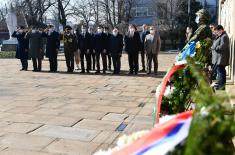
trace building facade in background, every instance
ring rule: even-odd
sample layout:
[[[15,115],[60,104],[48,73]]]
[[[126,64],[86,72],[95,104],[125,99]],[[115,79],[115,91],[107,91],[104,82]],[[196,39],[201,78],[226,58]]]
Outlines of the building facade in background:
[[[141,25],[145,23],[151,25],[151,24],[155,24],[160,25],[158,24],[164,23],[164,21],[166,18],[167,14],[164,9],[166,9],[169,11],[171,8],[173,12],[173,13],[178,10],[175,9],[177,4],[178,0],[136,0],[135,2],[135,6],[133,7],[132,12],[133,18],[130,23],[132,23],[137,25]],[[212,18],[212,22],[216,22],[218,17],[217,15],[218,1],[220,0],[196,0],[197,2],[201,4],[201,6],[209,11]],[[162,8],[163,10],[160,9]]]
[[[228,76],[230,80],[227,82],[235,84],[235,22],[234,18],[235,12],[235,0],[219,0],[218,15],[219,15],[218,22],[219,24],[223,25],[225,29],[229,36],[230,40],[230,65],[228,68]]]
[[[131,21],[129,22],[138,26],[145,24],[152,25],[154,22],[154,15],[153,4],[153,0],[136,0],[135,3],[134,7],[132,9],[132,15],[133,17]]]

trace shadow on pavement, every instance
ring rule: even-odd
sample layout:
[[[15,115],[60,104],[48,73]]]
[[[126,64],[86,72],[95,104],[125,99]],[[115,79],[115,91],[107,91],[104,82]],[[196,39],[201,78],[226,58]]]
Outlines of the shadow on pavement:
[[[129,74],[128,75],[129,71],[121,71],[120,74],[112,74],[112,71],[107,71],[105,74],[101,72],[102,73],[96,74],[95,71],[91,71],[90,73],[82,73],[78,70],[77,72],[77,70],[71,73],[64,71],[60,71],[54,72],[46,71],[36,72],[38,73],[42,73],[59,74],[69,74],[67,75],[72,74],[83,75],[87,75],[94,76],[92,75],[107,76],[119,76],[136,77],[146,77],[159,78],[163,78],[165,76],[166,72],[167,71],[158,71],[158,74],[157,75],[153,74],[155,73],[147,74],[144,72],[139,72],[137,75],[133,74]]]

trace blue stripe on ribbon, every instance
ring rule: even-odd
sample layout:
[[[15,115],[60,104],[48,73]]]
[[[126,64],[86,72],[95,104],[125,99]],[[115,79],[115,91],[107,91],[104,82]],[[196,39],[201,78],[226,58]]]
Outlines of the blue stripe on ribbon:
[[[178,133],[181,128],[185,123],[180,123],[176,125],[166,136],[159,141],[156,142],[140,151],[135,154],[137,155],[141,155],[145,153],[153,148],[158,146],[164,143],[170,141],[168,140],[174,139],[171,137]]]

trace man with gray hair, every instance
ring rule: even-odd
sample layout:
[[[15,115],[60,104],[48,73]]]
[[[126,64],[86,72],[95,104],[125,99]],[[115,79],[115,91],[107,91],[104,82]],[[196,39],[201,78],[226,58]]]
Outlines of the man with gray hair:
[[[153,26],[151,26],[150,29],[150,34],[147,35],[145,39],[144,48],[146,54],[147,62],[146,67],[147,65],[147,74],[151,74],[152,60],[154,64],[154,72],[157,76],[158,68],[158,53],[160,52],[161,44],[160,36],[159,34]]]

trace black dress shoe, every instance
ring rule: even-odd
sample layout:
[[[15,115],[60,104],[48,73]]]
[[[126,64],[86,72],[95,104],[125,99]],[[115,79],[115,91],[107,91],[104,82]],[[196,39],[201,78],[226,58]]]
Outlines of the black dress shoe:
[[[85,73],[85,71],[83,70],[79,73]]]
[[[141,72],[145,72],[147,70],[143,69],[141,70],[139,71]]]
[[[103,70],[103,74],[106,74],[106,72],[107,71]]]
[[[134,73],[132,72],[127,73],[130,75],[131,75]]]
[[[151,73],[152,72],[147,72],[147,75],[150,75]]]
[[[96,71],[95,74],[100,74],[100,71]]]

